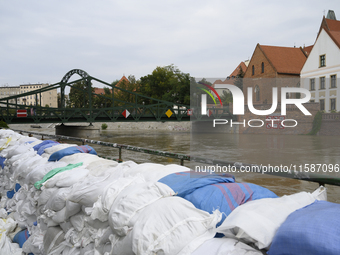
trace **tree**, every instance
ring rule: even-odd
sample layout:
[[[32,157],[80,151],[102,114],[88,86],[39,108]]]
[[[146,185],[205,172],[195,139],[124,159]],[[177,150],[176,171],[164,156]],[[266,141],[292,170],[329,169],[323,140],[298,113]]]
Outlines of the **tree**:
[[[96,108],[108,107],[112,106],[111,102],[112,98],[112,94],[111,92],[112,90],[108,87],[104,87],[104,94],[99,95],[95,95],[93,101],[93,106]]]
[[[90,98],[88,92],[88,86],[91,86],[91,84],[88,85],[85,81],[80,81],[72,85],[69,95],[69,100],[72,107],[77,108],[88,108],[89,106]],[[91,87],[91,92],[94,92],[94,88]],[[94,97],[92,94],[91,97],[92,102]]]
[[[240,65],[240,69],[237,75],[235,80],[234,85],[238,87],[243,91],[243,78],[245,74],[241,66]]]
[[[178,104],[190,104],[190,78],[189,74],[183,73],[177,68],[173,65],[162,67],[158,67],[150,74],[146,76],[140,78],[140,83],[139,92],[144,95],[152,98],[159,99],[171,102]],[[152,103],[151,100],[145,99],[145,104]]]
[[[233,102],[233,98],[231,93],[226,91],[223,91],[223,93],[221,97],[220,97],[222,102],[224,106],[227,106],[228,104]]]
[[[127,79],[122,79],[119,81],[117,80],[111,84],[119,88],[123,89],[123,90],[117,89],[115,89],[115,99],[117,103],[115,105],[121,106],[125,104],[126,103],[134,103],[136,99],[134,94],[127,92],[128,91],[133,92],[137,93],[139,90],[139,85],[140,85],[138,81],[136,81],[135,76],[131,75],[129,75]],[[124,90],[128,90],[126,91],[124,91]]]

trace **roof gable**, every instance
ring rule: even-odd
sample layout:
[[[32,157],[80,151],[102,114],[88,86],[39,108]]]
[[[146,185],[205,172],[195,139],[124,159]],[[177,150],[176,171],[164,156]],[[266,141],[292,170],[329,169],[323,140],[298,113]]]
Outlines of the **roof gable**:
[[[245,73],[247,69],[247,67],[245,63],[245,62],[242,61],[235,69],[230,75],[230,77],[234,77],[232,76],[236,77],[239,73],[242,67],[242,71]]]
[[[288,74],[299,74],[307,58],[305,54],[302,49],[298,48],[286,47],[273,46],[259,45],[260,49],[262,50],[264,54],[275,69],[276,69],[277,73]]]

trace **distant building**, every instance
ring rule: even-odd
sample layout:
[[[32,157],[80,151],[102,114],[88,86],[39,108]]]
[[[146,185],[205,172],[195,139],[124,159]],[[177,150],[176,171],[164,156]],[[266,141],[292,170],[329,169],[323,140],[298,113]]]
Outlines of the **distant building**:
[[[20,94],[20,88],[19,86],[13,87],[6,86],[4,87],[0,87],[0,99],[3,98],[18,95],[16,94]],[[10,101],[9,99],[9,103],[15,103],[15,99],[11,99]],[[20,100],[19,98],[17,104],[21,104]]]
[[[229,90],[223,88],[223,84],[227,84],[234,85],[236,81],[241,70],[244,74],[246,72],[249,62],[249,60],[245,60],[247,61],[242,61],[235,69],[224,81],[220,80],[216,80],[213,84],[212,86],[214,87],[216,91],[220,96],[224,94],[223,93],[224,91],[229,92]]]
[[[327,15],[327,18],[323,17],[315,43],[301,71],[301,86],[307,89],[311,92],[311,102],[320,102],[320,109],[327,112],[334,111],[340,111],[340,104],[339,100],[340,92],[340,86],[339,82],[340,72],[340,21],[336,20],[334,11],[330,10]]]
[[[252,101],[254,105],[259,104],[272,104],[272,87],[278,87],[278,100],[279,102],[281,97],[280,90],[281,87],[300,87],[300,72],[307,58],[308,54],[302,48],[290,47],[269,46],[257,44],[244,76],[243,83],[243,93],[247,99],[248,87],[252,87]],[[286,97],[290,97],[295,98],[297,95],[293,94]]]
[[[123,74],[123,76],[118,82],[118,83],[114,86],[119,87],[121,86],[123,82],[129,83],[129,81]],[[99,88],[95,87],[94,90],[94,92],[92,93],[103,95],[105,94],[104,88]],[[112,90],[111,87],[109,87],[111,91],[112,94]],[[114,92],[117,93],[117,91]]]
[[[17,104],[26,105],[31,105],[33,106],[38,104],[39,105],[44,106],[48,105],[50,107],[57,107],[57,89],[55,89],[48,91],[40,93],[42,94],[37,94],[37,98],[35,95],[23,96],[19,98],[17,98]],[[25,84],[23,85],[10,87],[8,86],[4,87],[0,87],[0,98],[3,98],[17,95],[29,92],[43,88],[49,85],[50,84]],[[16,103],[15,99],[11,99],[9,103]]]

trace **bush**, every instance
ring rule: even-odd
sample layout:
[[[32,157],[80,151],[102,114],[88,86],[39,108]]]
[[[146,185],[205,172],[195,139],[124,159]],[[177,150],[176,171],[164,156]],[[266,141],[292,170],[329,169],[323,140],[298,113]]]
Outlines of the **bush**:
[[[313,126],[311,132],[307,133],[310,135],[316,135],[320,129],[321,128],[322,118],[322,111],[319,111],[315,116],[313,122]]]
[[[107,129],[108,125],[105,123],[104,122],[101,126],[102,130],[103,130]]]
[[[7,123],[2,120],[0,122],[0,128],[9,128],[7,124]]]

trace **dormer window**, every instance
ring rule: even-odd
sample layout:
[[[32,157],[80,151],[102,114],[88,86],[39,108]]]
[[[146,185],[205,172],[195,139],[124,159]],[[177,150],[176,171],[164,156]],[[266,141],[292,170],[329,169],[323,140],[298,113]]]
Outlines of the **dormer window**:
[[[320,61],[319,59],[320,64],[319,62],[319,67],[325,67],[326,66],[326,62],[324,61],[326,61],[325,57],[325,53],[324,55],[320,55]]]

